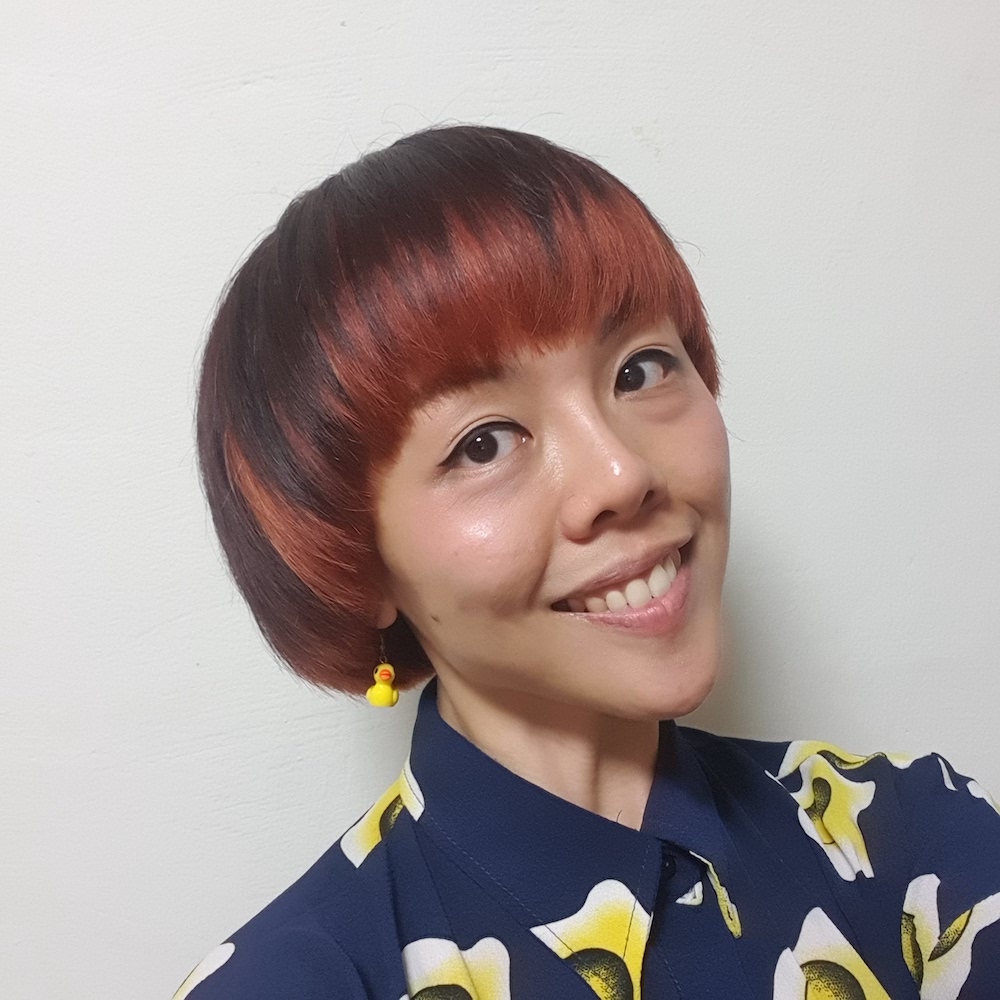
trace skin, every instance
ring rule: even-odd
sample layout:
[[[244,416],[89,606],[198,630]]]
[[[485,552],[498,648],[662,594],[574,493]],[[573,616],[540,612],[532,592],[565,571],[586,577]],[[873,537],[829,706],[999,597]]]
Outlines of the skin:
[[[660,719],[682,717],[703,702],[715,681],[721,654],[721,600],[729,546],[730,478],[728,439],[721,414],[669,319],[652,329],[626,332],[602,343],[589,329],[562,348],[520,356],[512,374],[437,398],[417,411],[397,457],[382,473],[376,492],[376,535],[386,574],[377,625],[385,628],[402,612],[414,630],[439,677],[439,709],[444,720],[510,770],[572,803],[639,829],[652,780]],[[695,535],[685,624],[674,635],[657,637],[630,635],[551,608],[621,556]],[[443,465],[470,430],[500,420],[517,426],[496,429]],[[659,349],[631,361],[631,392],[615,386],[624,363],[646,348]]]

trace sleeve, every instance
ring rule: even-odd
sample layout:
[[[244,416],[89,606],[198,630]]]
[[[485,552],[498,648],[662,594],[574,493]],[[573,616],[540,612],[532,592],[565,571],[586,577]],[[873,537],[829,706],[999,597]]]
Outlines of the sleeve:
[[[231,940],[213,949],[192,971],[173,995],[172,1000],[369,1000],[357,968],[338,943],[318,930],[292,928],[255,935],[237,935]]]
[[[938,753],[914,760],[900,782],[901,801],[908,828],[913,862],[906,885],[901,920],[901,939],[906,962],[923,998],[938,1000],[984,1000],[995,995],[1000,976],[1000,807],[979,783],[959,773]]]

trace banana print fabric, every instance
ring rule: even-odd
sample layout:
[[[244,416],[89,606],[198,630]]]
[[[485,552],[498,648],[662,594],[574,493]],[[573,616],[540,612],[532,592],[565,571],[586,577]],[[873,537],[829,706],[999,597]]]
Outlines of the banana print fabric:
[[[1000,997],[1000,812],[988,793],[939,756],[856,755],[817,741],[778,743],[719,737],[669,721],[661,723],[656,774],[640,831],[629,829],[556,797],[504,768],[440,719],[433,679],[421,694],[409,756],[397,780],[303,876],[194,968],[173,1000],[608,1000],[889,1000],[985,1000]]]

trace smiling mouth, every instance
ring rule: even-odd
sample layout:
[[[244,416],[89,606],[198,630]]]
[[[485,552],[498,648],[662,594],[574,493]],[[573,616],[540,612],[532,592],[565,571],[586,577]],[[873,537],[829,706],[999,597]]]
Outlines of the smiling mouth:
[[[637,610],[666,594],[673,584],[679,570],[689,559],[694,539],[669,554],[655,564],[643,575],[614,584],[605,591],[562,599],[551,606],[555,612],[602,613]]]

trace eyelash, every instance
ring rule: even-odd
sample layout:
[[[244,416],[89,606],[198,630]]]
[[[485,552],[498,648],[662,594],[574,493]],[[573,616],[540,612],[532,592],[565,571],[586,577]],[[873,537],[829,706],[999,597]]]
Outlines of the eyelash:
[[[482,424],[470,430],[458,443],[441,465],[446,468],[456,467],[466,447],[477,437],[499,430],[524,430],[517,424],[510,421],[494,421]],[[652,359],[661,360],[666,373],[661,381],[665,381],[669,375],[680,367],[679,359],[667,351],[657,348],[645,348],[628,357],[618,370],[618,375],[627,367]],[[625,394],[630,395],[648,388],[644,386]],[[481,466],[491,464],[491,462],[474,464]],[[618,380],[616,375],[616,385]]]

